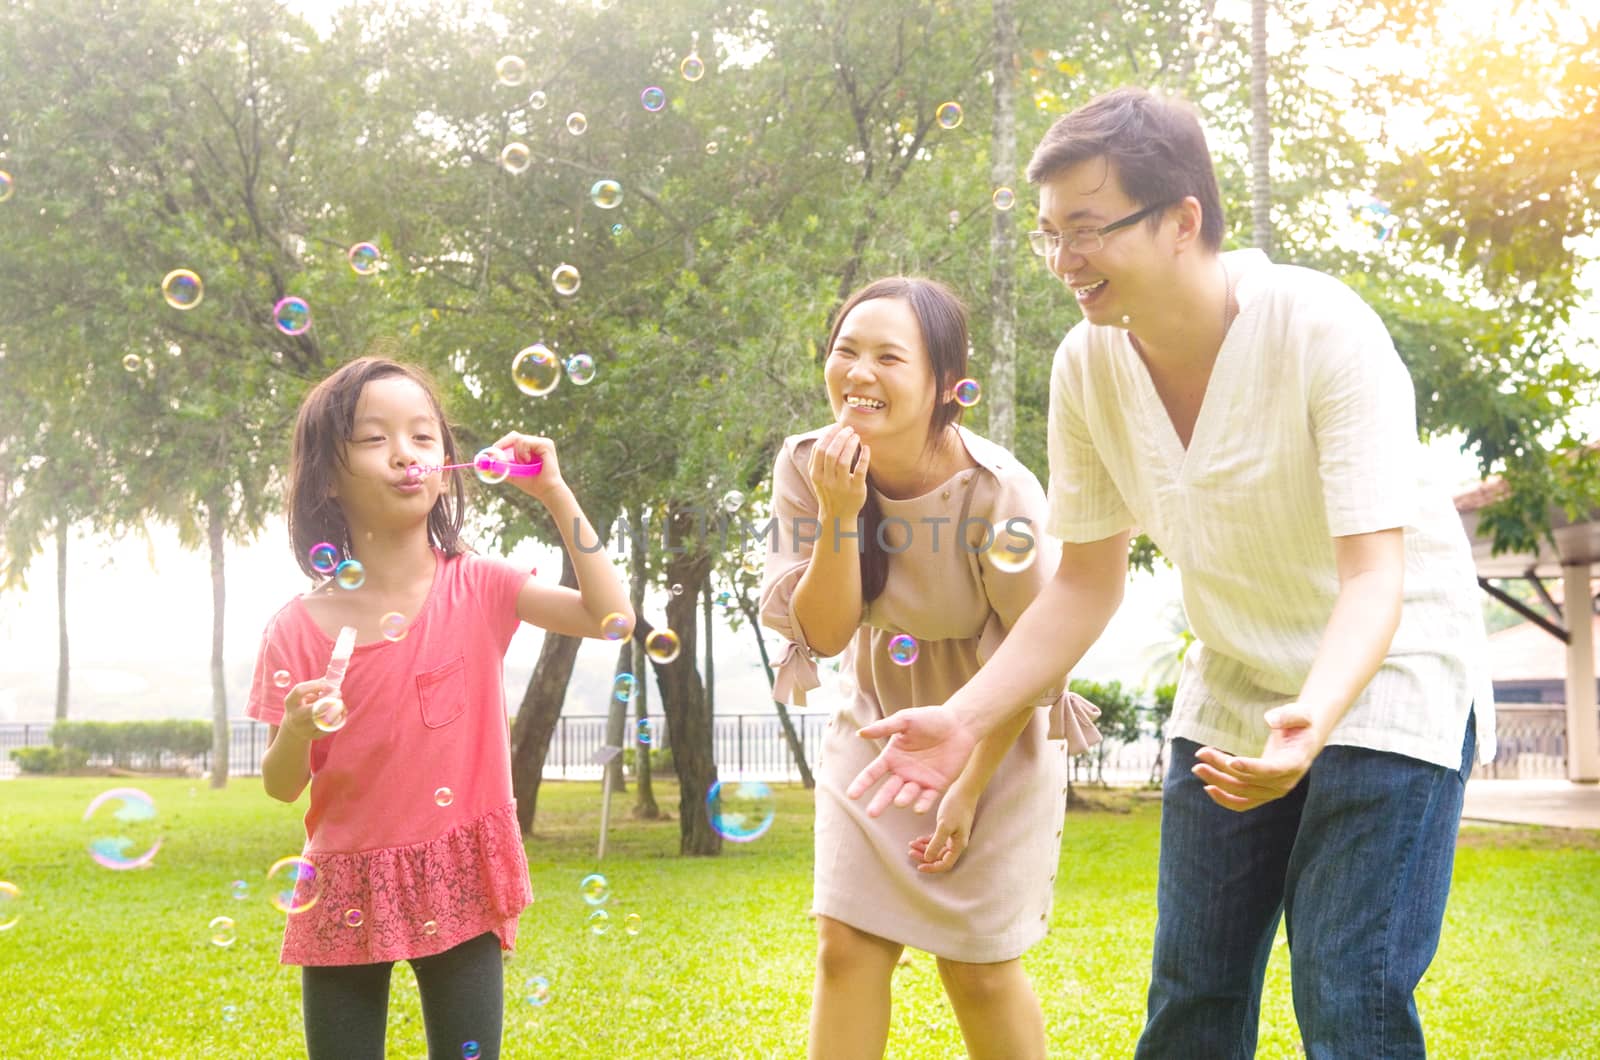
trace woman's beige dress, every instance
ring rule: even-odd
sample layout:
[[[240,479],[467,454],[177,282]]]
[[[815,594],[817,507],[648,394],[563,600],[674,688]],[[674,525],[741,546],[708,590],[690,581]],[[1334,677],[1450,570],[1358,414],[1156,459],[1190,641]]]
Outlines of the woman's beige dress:
[[[933,832],[935,816],[892,807],[875,820],[865,815],[866,799],[850,801],[843,789],[883,746],[857,737],[857,729],[903,707],[941,703],[973,675],[1054,571],[1060,548],[1043,537],[1046,499],[1036,477],[1009,452],[964,429],[959,434],[976,465],[918,497],[898,501],[880,497],[890,558],[886,589],[864,609],[861,625],[841,659],[843,704],[830,721],[817,771],[814,911],[879,936],[954,960],[986,964],[1016,958],[1046,933],[1063,828],[1068,734],[1083,739],[1084,700],[1049,694],[1000,766],[977,805],[970,845],[949,874],[920,874],[906,848],[913,838]],[[835,547],[831,527],[816,528],[818,506],[806,469],[819,431],[787,438],[775,465],[773,485],[776,532],[769,540],[761,602],[762,621],[792,642],[779,668],[776,694],[782,700],[819,685],[815,662],[790,608],[793,592],[815,549]],[[1030,520],[1038,558],[1022,571],[999,570],[983,547],[987,527],[1003,527],[1013,518]],[[916,639],[918,652],[910,666],[891,660],[889,640],[902,632]],[[855,553],[856,540],[844,537],[838,546]]]

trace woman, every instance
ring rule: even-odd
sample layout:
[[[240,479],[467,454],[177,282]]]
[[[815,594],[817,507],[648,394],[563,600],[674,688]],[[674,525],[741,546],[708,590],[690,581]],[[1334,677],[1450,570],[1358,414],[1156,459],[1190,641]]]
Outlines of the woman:
[[[891,974],[905,945],[933,953],[972,1058],[1045,1056],[1041,1009],[1018,958],[1046,932],[1063,821],[1069,730],[1076,750],[1098,737],[1088,720],[1097,710],[1077,697],[1052,694],[981,744],[969,767],[941,801],[935,833],[926,835],[912,810],[896,808],[872,819],[843,794],[846,785],[877,753],[855,730],[904,707],[940,702],[975,673],[1052,572],[1056,556],[1037,535],[1045,514],[1045,496],[1034,475],[1007,451],[960,427],[957,385],[966,375],[968,340],[964,307],[948,288],[926,279],[888,277],[855,292],[838,313],[827,349],[825,381],[836,423],[786,440],[774,470],[775,535],[768,554],[762,596],[762,621],[792,641],[779,669],[776,695],[800,700],[818,683],[814,656],[843,654],[844,704],[828,728],[818,772],[814,911],[820,927],[809,1055],[831,1059],[882,1056],[888,1036]]]

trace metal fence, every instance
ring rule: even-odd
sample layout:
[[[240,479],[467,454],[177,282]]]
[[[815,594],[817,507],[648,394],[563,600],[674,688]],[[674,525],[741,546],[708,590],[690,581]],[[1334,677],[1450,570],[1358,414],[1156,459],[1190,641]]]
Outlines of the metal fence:
[[[799,780],[801,775],[775,714],[715,716],[713,726],[713,747],[719,775],[725,779]],[[543,776],[554,779],[600,779],[603,769],[592,761],[606,741],[607,718],[600,716],[564,716],[558,719],[546,756]],[[268,726],[250,719],[233,719],[230,724],[230,776],[259,776],[261,760],[267,745]],[[15,748],[50,745],[51,722],[32,723],[0,723],[0,776],[15,775],[18,769],[8,755]],[[210,767],[210,752],[196,757],[131,755],[117,765],[135,771],[207,771]],[[821,711],[790,714],[804,755],[814,768],[829,717]],[[650,716],[651,746],[654,750],[671,751],[670,731],[663,715]],[[90,759],[90,766],[112,766],[109,758]],[[631,745],[636,722],[630,718],[627,727]]]
[[[1563,778],[1567,775],[1565,711],[1560,708],[1519,709],[1514,707],[1497,711],[1498,755],[1493,763],[1476,766],[1473,776],[1507,779]],[[725,779],[800,780],[800,774],[776,714],[731,714],[713,718],[713,750],[719,776]],[[553,779],[599,779],[602,769],[592,759],[605,743],[607,719],[601,716],[564,716],[559,718],[546,757],[543,776]],[[1093,753],[1073,759],[1073,781],[1090,782],[1100,776],[1112,784],[1140,784],[1150,780],[1161,748],[1149,738],[1107,750],[1102,764]],[[267,726],[249,719],[234,719],[230,734],[230,774],[238,776],[257,776],[267,737]],[[13,748],[49,745],[52,722],[24,723],[0,723],[0,777],[16,775],[18,769],[8,755]],[[829,716],[826,711],[790,713],[807,763],[815,770]],[[163,754],[154,760],[134,755],[120,765],[135,771],[209,770],[209,752],[191,760]],[[670,732],[662,715],[650,716],[653,749],[671,750]],[[109,760],[91,760],[91,765],[110,766]],[[635,723],[630,719],[627,731],[632,735]]]

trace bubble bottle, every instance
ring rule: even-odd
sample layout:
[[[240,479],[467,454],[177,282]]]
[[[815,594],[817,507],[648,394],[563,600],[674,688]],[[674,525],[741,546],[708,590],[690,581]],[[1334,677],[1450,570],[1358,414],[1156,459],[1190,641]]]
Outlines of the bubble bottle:
[[[354,627],[345,626],[340,629],[323,681],[331,687],[312,705],[313,724],[322,732],[335,732],[343,728],[348,718],[347,710],[342,697],[342,683],[354,650],[357,632]]]

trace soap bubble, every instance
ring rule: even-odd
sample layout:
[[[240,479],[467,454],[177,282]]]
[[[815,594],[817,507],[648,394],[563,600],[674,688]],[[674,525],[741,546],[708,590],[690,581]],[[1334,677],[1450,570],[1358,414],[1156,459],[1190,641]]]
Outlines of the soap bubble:
[[[364,921],[364,914],[359,908],[351,908],[346,910],[343,917],[343,921],[346,926],[352,928],[360,927]]]
[[[499,59],[495,65],[496,77],[500,84],[510,87],[520,86],[525,83],[527,76],[527,68],[526,63],[521,57],[514,55],[508,55]]]
[[[380,632],[385,639],[391,641],[400,641],[407,635],[408,621],[405,615],[399,612],[390,611],[384,614],[380,619],[379,624]]]
[[[143,363],[141,359],[137,354],[129,353],[122,358],[122,366],[126,372],[135,372],[139,370]]]
[[[152,863],[163,841],[156,823],[157,813],[153,798],[136,788],[114,788],[106,791],[92,799],[81,819],[90,824],[88,849],[94,862],[106,868],[121,871],[147,867]]]
[[[511,372],[514,383],[521,392],[529,396],[545,396],[555,389],[561,378],[563,366],[556,354],[543,343],[536,343],[518,352],[513,359]]]
[[[545,1005],[550,999],[551,989],[549,981],[546,977],[537,975],[530,978],[523,992],[525,1002],[536,1007]]]
[[[1009,520],[1005,526],[996,528],[993,541],[986,553],[990,563],[995,569],[1007,573],[1017,573],[1027,570],[1035,561],[1038,551],[1036,538],[1027,532],[1025,524],[1019,523],[1015,528]]]
[[[302,298],[291,296],[281,299],[273,308],[273,323],[284,335],[295,336],[305,333],[311,327],[311,315],[308,303]]]
[[[622,613],[614,613],[607,614],[602,623],[601,629],[603,638],[609,641],[619,641],[631,635],[633,628],[633,620]]]
[[[638,720],[636,727],[636,741],[639,745],[648,747],[652,742],[653,738],[651,724],[648,719],[642,718]]]
[[[219,916],[212,919],[208,926],[210,933],[210,941],[216,946],[225,948],[232,945],[236,939],[236,929],[234,919],[224,916]]]
[[[6,171],[0,170],[0,202],[4,202],[10,199],[14,193],[15,189],[15,182],[13,177]]]
[[[511,456],[503,450],[492,447],[486,447],[475,455],[473,462],[474,473],[485,484],[493,485],[505,481],[509,476]]]
[[[656,662],[664,664],[670,663],[678,657],[681,647],[679,636],[670,629],[653,630],[645,639],[645,652]]]
[[[666,106],[666,97],[663,89],[657,86],[649,86],[642,91],[640,96],[641,104],[647,112],[655,113],[660,111]]]
[[[453,803],[454,799],[453,791],[448,787],[443,786],[436,789],[434,796],[434,800],[437,806],[441,808],[447,808]]]
[[[535,90],[528,96],[528,105],[534,110],[542,110],[548,105],[548,95],[542,90]]]
[[[1002,186],[995,189],[992,195],[992,203],[995,208],[1002,211],[1008,211],[1014,207],[1016,200],[1015,192],[1011,188]]]
[[[292,915],[304,912],[313,907],[321,896],[323,885],[321,874],[309,859],[298,855],[281,858],[270,867],[267,874],[269,885],[268,897],[271,905],[282,913]]]
[[[327,733],[337,732],[345,726],[348,720],[348,712],[345,702],[339,694],[333,693],[322,697],[313,704],[311,710],[313,724],[319,731]]]
[[[888,649],[891,660],[898,665],[908,666],[915,662],[919,654],[919,646],[914,638],[906,634],[898,634],[890,638],[888,645]]]
[[[580,883],[580,890],[585,902],[593,907],[604,904],[610,897],[608,880],[602,875],[597,873],[585,876]]]
[[[957,382],[954,388],[954,401],[963,407],[969,408],[977,404],[981,395],[981,386],[975,379],[965,378]]]
[[[381,253],[378,247],[370,242],[359,242],[351,247],[346,255],[352,271],[361,276],[369,276],[375,274],[379,270],[381,263]]]
[[[736,488],[724,494],[721,504],[724,511],[730,513],[738,511],[743,505],[746,499],[744,494]]]
[[[588,128],[588,118],[581,112],[574,112],[568,115],[565,125],[567,130],[571,135],[578,136],[582,135]]]
[[[675,597],[683,595],[685,590],[681,583],[675,583],[670,586],[669,593]]]
[[[590,189],[590,197],[594,205],[602,209],[612,209],[621,204],[623,193],[620,183],[612,179],[602,179],[595,182]]]
[[[422,926],[423,933],[428,936],[436,935],[438,926],[436,920],[428,919]]]
[[[204,296],[204,285],[200,277],[189,269],[175,269],[166,274],[161,285],[162,294],[168,305],[178,310],[189,310],[200,304]]]
[[[530,166],[532,157],[530,148],[522,142],[512,142],[503,147],[499,157],[499,163],[508,173],[519,175],[525,172]]]
[[[725,784],[720,781],[713,785],[706,797],[711,826],[725,838],[735,842],[750,842],[766,833],[773,823],[776,808],[775,799],[769,786],[759,780]]]
[[[629,913],[624,918],[624,930],[630,936],[636,937],[642,932],[642,916],[637,913]]]
[[[943,128],[948,130],[957,128],[961,125],[964,115],[960,104],[953,101],[947,101],[939,106],[936,112],[936,117],[939,125]]]
[[[336,569],[334,577],[337,584],[341,589],[354,590],[359,588],[364,584],[365,576],[364,567],[359,560],[351,558],[339,563]]]
[[[706,69],[704,61],[696,53],[692,53],[680,62],[680,74],[686,81],[697,82],[704,76]]]
[[[463,1060],[478,1060],[481,1056],[481,1045],[475,1040],[463,1041],[461,1055]]]
[[[249,885],[247,881],[240,879],[235,879],[230,885],[230,893],[235,900],[246,900],[249,896]]]
[[[566,363],[566,373],[575,385],[586,385],[594,379],[596,373],[595,362],[588,354],[579,353],[568,359]]]
[[[9,881],[0,881],[0,931],[5,931],[15,926],[20,920],[22,900],[22,889]]]
[[[606,934],[609,929],[609,913],[602,909],[598,909],[588,915],[587,922],[590,931],[597,936]]]
[[[322,542],[312,546],[309,552],[309,558],[312,568],[319,573],[326,574],[333,574],[339,565],[339,551],[332,543]]]
[[[551,281],[554,288],[557,293],[564,296],[571,296],[577,292],[581,284],[581,277],[578,269],[570,264],[562,263],[552,272]]]
[[[637,686],[637,678],[631,673],[623,673],[616,677],[613,687],[613,695],[617,701],[625,703],[630,701],[633,696]]]

